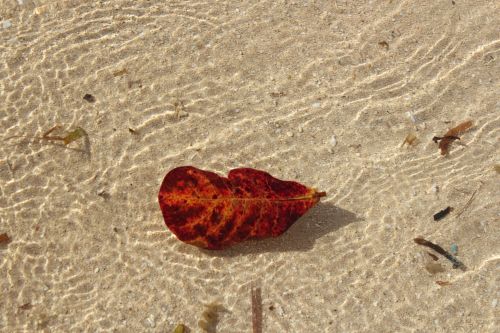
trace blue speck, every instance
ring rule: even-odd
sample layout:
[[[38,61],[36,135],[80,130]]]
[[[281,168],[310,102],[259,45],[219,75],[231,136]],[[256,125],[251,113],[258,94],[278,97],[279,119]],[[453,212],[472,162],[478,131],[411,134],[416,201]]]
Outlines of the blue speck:
[[[458,251],[458,246],[456,244],[452,244],[451,247],[451,252],[453,255],[457,255]]]

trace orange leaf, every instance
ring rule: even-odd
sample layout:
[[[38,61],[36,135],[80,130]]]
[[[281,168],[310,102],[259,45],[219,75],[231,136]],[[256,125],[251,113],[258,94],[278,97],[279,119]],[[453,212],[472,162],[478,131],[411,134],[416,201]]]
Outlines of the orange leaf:
[[[284,232],[300,217],[318,202],[320,198],[326,194],[292,181],[283,181],[275,178],[265,172],[249,168],[242,168],[231,170],[226,179],[212,172],[202,170],[189,166],[174,168],[165,176],[158,195],[160,205],[166,225],[180,240],[189,244],[208,249],[221,249],[249,239],[259,239],[279,236]]]
[[[446,155],[448,152],[450,146],[454,140],[460,139],[460,135],[466,132],[472,127],[473,123],[470,119],[469,121],[464,122],[451,129],[449,129],[443,137],[434,137],[434,141],[436,142],[440,140],[439,147],[441,151],[441,155]]]

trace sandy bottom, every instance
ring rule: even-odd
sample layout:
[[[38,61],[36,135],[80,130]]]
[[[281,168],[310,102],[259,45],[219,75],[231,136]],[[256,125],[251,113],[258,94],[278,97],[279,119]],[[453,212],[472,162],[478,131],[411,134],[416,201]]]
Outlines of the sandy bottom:
[[[225,308],[217,324],[217,332],[251,332],[251,286],[262,288],[263,332],[499,332],[500,304],[500,176],[493,167],[499,163],[500,113],[500,1],[218,1],[57,1],[3,0],[0,7],[0,233],[7,233],[12,241],[0,246],[0,332],[171,332],[177,323],[184,323],[195,333],[206,303],[218,302]],[[203,251],[178,241],[165,227],[157,199],[160,183],[168,170],[181,165],[192,165],[225,175],[230,169],[245,166],[264,170],[281,179],[293,179],[329,194],[280,238],[248,242],[220,252]],[[457,257],[468,269],[455,269],[441,254],[436,262],[413,239],[419,235],[449,250],[452,244],[458,245]],[[448,157],[441,156],[433,137],[470,118],[475,126],[452,145]],[[36,139],[57,124],[62,125],[49,136],[60,136],[80,126],[88,134],[64,146],[62,142]],[[455,208],[447,217],[435,223],[432,215],[448,206]],[[401,144],[410,132],[418,139],[410,146]]]

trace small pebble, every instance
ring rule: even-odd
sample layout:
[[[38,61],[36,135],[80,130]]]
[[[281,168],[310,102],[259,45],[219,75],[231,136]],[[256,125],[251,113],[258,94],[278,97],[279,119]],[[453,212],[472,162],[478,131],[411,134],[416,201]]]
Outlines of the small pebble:
[[[412,122],[412,123],[416,124],[417,123],[417,119],[416,118],[411,111],[407,111],[407,114],[410,119]]]
[[[335,135],[333,135],[330,140],[330,143],[334,148],[337,144],[337,140]]]
[[[314,102],[312,105],[313,108],[320,108],[321,107],[321,103],[319,102]]]
[[[44,6],[37,7],[34,9],[34,13],[37,15],[41,15],[45,13],[48,9],[47,5],[42,5]]]
[[[439,187],[435,182],[433,185],[432,183],[431,191],[434,193],[438,193],[439,191]]]
[[[294,136],[293,132],[289,132],[291,131],[287,132],[287,136],[289,137],[293,137]]]
[[[494,299],[491,304],[493,308],[494,307],[495,308],[496,307],[498,303],[498,299]]]
[[[10,20],[6,20],[2,21],[2,28],[5,29],[9,28],[13,25],[12,24]]]
[[[303,132],[303,127],[301,126],[298,127],[298,132],[301,133]]]
[[[24,5],[24,0],[17,0],[17,3],[20,5]]]
[[[450,251],[453,255],[457,255],[458,251],[458,248],[457,244],[452,244],[450,250]]]
[[[83,97],[84,100],[90,103],[94,103],[96,100],[94,96],[90,94],[85,94]]]
[[[284,312],[283,308],[279,305],[277,305],[276,308],[276,313],[280,316],[284,316]]]
[[[154,328],[156,326],[155,319],[154,315],[152,314],[146,319],[148,320],[146,320],[150,327]]]

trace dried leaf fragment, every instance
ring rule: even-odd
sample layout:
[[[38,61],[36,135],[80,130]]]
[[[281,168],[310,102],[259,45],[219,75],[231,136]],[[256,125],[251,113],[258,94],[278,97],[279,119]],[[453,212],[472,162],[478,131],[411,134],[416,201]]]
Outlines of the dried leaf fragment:
[[[432,253],[430,252],[426,252],[434,261],[438,261],[438,257]]]
[[[186,326],[182,324],[178,324],[175,328],[173,332],[174,333],[185,333],[186,331]]]
[[[442,219],[448,215],[453,209],[453,208],[449,206],[444,209],[440,211],[433,215],[433,217],[434,221],[438,221]]]
[[[8,235],[7,233],[4,233],[0,234],[0,245],[6,244],[10,243],[11,239]]]
[[[125,68],[123,68],[123,69],[115,71],[114,73],[113,71],[113,75],[114,77],[121,76],[127,74],[128,74],[128,70]]]
[[[27,302],[29,303],[26,303],[18,307],[19,309],[24,310],[29,310],[33,308],[31,307],[33,307],[31,303]]]
[[[67,145],[72,142],[77,140],[82,137],[88,136],[86,132],[81,127],[77,127],[63,136],[59,136],[49,135],[57,129],[61,128],[61,126],[60,125],[56,125],[44,133],[41,139],[45,140],[54,141],[63,141],[64,144]]]
[[[451,285],[451,282],[447,281],[436,280],[438,281],[434,281],[439,285],[442,286],[446,286]]]
[[[456,258],[445,250],[440,246],[431,242],[420,237],[414,238],[414,242],[420,245],[428,247],[432,249],[445,257],[450,261],[453,263],[453,268],[459,268],[465,271],[466,270],[466,266]]]
[[[67,145],[72,142],[77,140],[80,138],[87,136],[87,134],[84,129],[80,128],[82,127],[77,127],[75,130],[71,131],[64,136],[63,139],[64,144]]]
[[[460,140],[460,136],[471,128],[474,123],[470,120],[460,124],[453,128],[447,131],[443,137],[439,137],[435,136],[433,139],[434,142],[439,143],[439,147],[441,151],[441,155],[446,155],[452,142],[456,140]]]
[[[389,45],[386,41],[382,41],[378,43],[379,46],[385,48],[387,50],[389,49]]]
[[[282,97],[286,95],[286,93],[282,91],[278,91],[280,92],[273,92],[269,93],[270,96],[274,98],[277,98]]]
[[[417,137],[414,133],[409,133],[406,137],[401,146],[404,146],[406,144],[409,146],[413,146],[415,143],[416,145]]]
[[[94,103],[96,100],[94,96],[90,94],[85,94],[83,98],[86,101],[90,103]]]
[[[225,311],[225,309],[220,303],[215,302],[205,305],[205,309],[202,314],[202,318],[198,322],[198,326],[206,333],[216,333],[216,327],[218,323],[219,319],[219,313]]]

